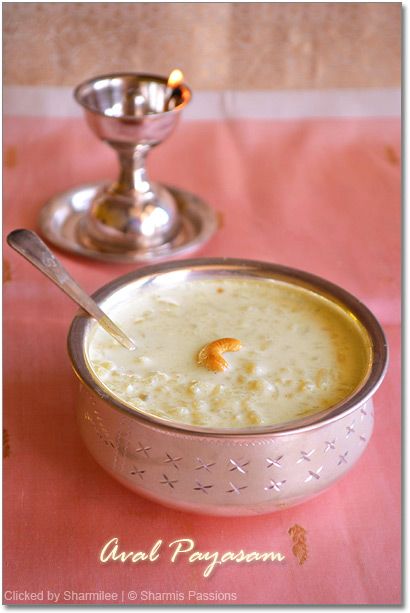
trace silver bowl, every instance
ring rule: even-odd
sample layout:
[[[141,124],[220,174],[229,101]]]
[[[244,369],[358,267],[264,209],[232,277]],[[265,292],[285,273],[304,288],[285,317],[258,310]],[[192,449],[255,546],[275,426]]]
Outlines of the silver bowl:
[[[271,512],[300,503],[322,492],[348,472],[361,456],[369,442],[373,428],[373,396],[384,378],[388,354],[386,340],[381,327],[370,311],[356,298],[336,285],[308,273],[273,264],[252,261],[220,258],[188,260],[151,266],[118,278],[96,292],[93,297],[107,313],[116,304],[155,283],[156,287],[174,280],[228,276],[277,279],[307,288],[337,303],[356,317],[365,329],[371,344],[371,355],[367,377],[361,386],[346,400],[319,413],[283,424],[243,429],[214,429],[170,422],[132,409],[108,393],[92,373],[87,362],[87,343],[95,321],[81,311],[73,320],[68,337],[68,348],[73,367],[81,382],[77,411],[81,433],[87,447],[98,463],[117,480],[135,492],[162,504],[187,511],[215,515],[253,515]]]

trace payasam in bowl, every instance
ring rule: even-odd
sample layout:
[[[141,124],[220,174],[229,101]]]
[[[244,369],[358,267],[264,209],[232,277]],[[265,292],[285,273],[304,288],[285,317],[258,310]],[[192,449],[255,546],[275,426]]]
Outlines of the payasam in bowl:
[[[69,349],[73,365],[83,384],[77,411],[83,437],[95,459],[121,482],[137,492],[161,503],[195,512],[228,515],[265,513],[295,504],[317,494],[348,471],[365,449],[373,428],[372,396],[383,379],[387,362],[387,347],[382,329],[370,311],[348,292],[311,274],[272,264],[233,259],[201,259],[168,263],[142,269],[113,281],[94,295],[103,310],[135,341],[136,349],[132,352],[122,347],[83,312],[74,319],[69,336]]]

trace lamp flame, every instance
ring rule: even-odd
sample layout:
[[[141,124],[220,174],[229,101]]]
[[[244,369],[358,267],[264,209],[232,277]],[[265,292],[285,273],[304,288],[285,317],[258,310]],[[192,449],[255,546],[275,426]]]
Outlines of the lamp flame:
[[[170,74],[167,83],[167,87],[174,89],[180,85],[183,81],[184,76],[181,70],[177,69],[174,69]]]

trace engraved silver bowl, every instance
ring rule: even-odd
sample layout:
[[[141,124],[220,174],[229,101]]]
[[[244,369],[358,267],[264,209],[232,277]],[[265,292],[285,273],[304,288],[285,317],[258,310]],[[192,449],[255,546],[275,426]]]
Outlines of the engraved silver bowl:
[[[277,425],[242,429],[217,429],[191,426],[161,419],[134,410],[108,393],[91,372],[87,360],[87,343],[96,321],[81,311],[73,320],[68,337],[68,348],[73,367],[81,382],[77,411],[81,433],[87,447],[98,463],[117,480],[137,493],[167,506],[198,513],[229,516],[264,514],[300,503],[324,491],[352,468],[367,447],[373,428],[373,396],[383,379],[387,367],[388,351],[383,330],[373,314],[356,298],[336,285],[308,273],[278,265],[252,261],[220,258],[170,262],[141,269],[116,279],[96,292],[93,297],[107,313],[116,304],[153,284],[180,283],[188,279],[239,275],[243,278],[280,279],[309,289],[335,302],[360,321],[365,330],[366,340],[371,346],[367,376],[360,388],[344,401],[321,412],[299,420]]]

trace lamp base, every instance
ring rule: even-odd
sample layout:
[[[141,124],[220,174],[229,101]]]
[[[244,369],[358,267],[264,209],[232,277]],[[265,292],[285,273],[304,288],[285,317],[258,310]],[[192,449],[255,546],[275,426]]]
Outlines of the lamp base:
[[[93,242],[86,229],[87,218],[93,199],[106,183],[97,183],[82,186],[65,192],[54,197],[46,203],[41,212],[39,222],[40,230],[44,238],[57,247],[75,254],[97,260],[115,263],[150,262],[186,254],[197,249],[210,239],[217,229],[218,225],[216,212],[197,196],[187,191],[172,187],[166,186],[174,198],[177,206],[180,223],[179,232],[168,241],[154,247],[141,247],[125,250],[116,248],[111,245]]]

